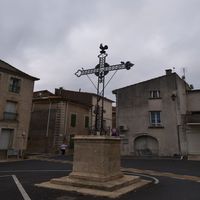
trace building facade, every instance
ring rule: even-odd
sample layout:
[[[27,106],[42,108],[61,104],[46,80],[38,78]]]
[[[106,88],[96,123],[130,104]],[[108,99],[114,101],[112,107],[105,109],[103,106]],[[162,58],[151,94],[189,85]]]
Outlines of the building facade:
[[[187,83],[171,70],[166,70],[166,75],[129,86],[112,91],[116,96],[116,112],[117,118],[116,122],[122,138],[122,146],[121,150],[122,154],[127,155],[145,156],[152,155],[163,156],[186,155],[193,153],[200,154],[200,148],[198,147],[192,150],[193,145],[200,146],[200,137],[199,126],[200,118],[194,118],[198,121],[195,125],[190,123],[189,118],[190,120],[199,114],[200,109],[199,96],[199,91],[192,91]]]
[[[90,115],[90,129],[91,131],[94,130],[95,126],[95,119],[96,115],[95,115],[97,100],[98,96],[96,94],[87,92],[75,91],[65,90],[61,88],[57,89],[55,89],[55,94],[58,95],[59,95],[73,101],[86,104],[91,106]],[[109,132],[112,127],[112,105],[113,101],[109,99],[104,97],[104,105],[103,122],[103,128]],[[100,100],[99,105],[102,105],[102,103]],[[100,109],[101,111],[101,108]]]
[[[34,93],[31,119],[29,136],[28,145],[28,151],[32,153],[44,153],[55,152],[59,150],[60,145],[64,142],[68,144],[70,148],[73,148],[73,137],[76,135],[85,135],[92,134],[93,122],[94,118],[93,113],[94,109],[93,102],[93,97],[96,94],[78,92],[61,89],[55,89],[55,94],[51,93],[47,91],[39,91]],[[108,122],[112,122],[112,116],[107,115],[105,115],[105,120],[109,119]],[[109,107],[108,111],[113,108],[110,102],[111,109],[108,105],[105,108]]]
[[[1,158],[5,158],[9,149],[14,149],[22,153],[22,151],[26,149],[29,127],[31,109],[34,83],[38,79],[27,74],[15,68],[4,61],[0,60],[0,154]]]
[[[187,147],[188,155],[192,157],[195,156],[199,155],[200,158],[200,90],[189,90],[187,94],[187,113],[185,119],[186,127],[185,127],[187,139]]]

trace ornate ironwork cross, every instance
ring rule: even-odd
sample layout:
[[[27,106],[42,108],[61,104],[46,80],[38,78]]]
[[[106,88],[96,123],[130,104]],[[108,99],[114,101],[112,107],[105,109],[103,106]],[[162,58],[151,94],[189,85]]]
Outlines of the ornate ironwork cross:
[[[100,53],[98,56],[99,60],[99,64],[94,68],[88,69],[84,69],[84,68],[77,70],[78,71],[74,74],[78,77],[82,76],[83,75],[95,74],[98,78],[97,87],[96,86],[97,92],[97,101],[95,109],[95,129],[96,133],[99,131],[101,136],[105,131],[103,124],[104,103],[104,97],[105,81],[105,77],[109,72],[110,71],[114,71],[118,70],[125,69],[129,70],[134,64],[133,65],[130,61],[124,62],[119,63],[121,64],[111,65],[111,66],[107,63],[106,62],[106,57],[109,55],[105,52],[108,48],[108,46],[107,45],[103,46],[104,45],[100,44]],[[101,108],[100,105],[100,100],[101,102]]]

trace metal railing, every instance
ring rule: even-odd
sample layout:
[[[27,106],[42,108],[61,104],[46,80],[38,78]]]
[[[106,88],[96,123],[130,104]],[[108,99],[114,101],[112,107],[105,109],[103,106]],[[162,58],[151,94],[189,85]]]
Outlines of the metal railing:
[[[4,111],[3,118],[5,120],[17,120],[18,113],[17,115],[17,113],[5,112]]]
[[[189,123],[200,123],[200,114],[190,114],[186,115],[186,122]]]

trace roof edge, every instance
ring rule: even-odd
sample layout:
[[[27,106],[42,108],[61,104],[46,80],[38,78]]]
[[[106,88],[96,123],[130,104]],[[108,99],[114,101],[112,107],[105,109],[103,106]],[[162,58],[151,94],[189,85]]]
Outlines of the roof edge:
[[[25,77],[35,81],[40,80],[39,78],[35,77],[32,76],[20,70],[15,67],[14,67],[8,63],[0,59],[0,63],[1,62],[10,67],[11,69],[12,67],[15,71],[10,70],[2,67],[0,65],[0,69],[1,69],[12,74],[24,76]]]
[[[189,84],[184,80],[179,77],[179,75],[175,72],[174,72],[169,75],[164,75],[150,79],[143,81],[130,85],[120,88],[116,89],[111,92],[114,94],[116,94],[118,90],[124,89],[130,87],[140,84],[144,83],[158,79],[168,76],[172,76],[172,75],[177,77],[183,81],[189,86]]]

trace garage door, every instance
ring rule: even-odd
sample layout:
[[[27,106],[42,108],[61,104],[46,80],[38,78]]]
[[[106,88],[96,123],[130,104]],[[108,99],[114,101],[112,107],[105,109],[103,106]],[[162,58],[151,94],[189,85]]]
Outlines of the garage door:
[[[141,137],[137,137],[134,142],[134,150],[136,155],[139,156],[153,156],[158,155],[158,143],[157,139],[154,138],[150,136],[139,136]]]
[[[200,132],[198,133],[193,133],[187,134],[188,148],[188,154],[200,154]]]

